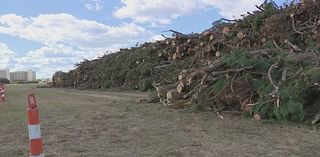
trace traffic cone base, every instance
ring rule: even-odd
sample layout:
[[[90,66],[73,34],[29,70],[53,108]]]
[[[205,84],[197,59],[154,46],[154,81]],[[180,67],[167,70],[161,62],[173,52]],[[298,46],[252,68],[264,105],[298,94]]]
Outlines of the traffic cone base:
[[[32,155],[29,157],[44,157],[44,154],[40,154],[42,155],[35,155],[37,156]]]

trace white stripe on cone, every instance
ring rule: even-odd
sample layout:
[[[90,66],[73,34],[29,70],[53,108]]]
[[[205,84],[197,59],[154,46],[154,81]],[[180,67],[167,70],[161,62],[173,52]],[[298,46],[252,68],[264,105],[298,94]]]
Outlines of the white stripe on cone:
[[[35,155],[37,156],[32,155],[29,157],[44,157],[44,154],[40,154],[42,155]]]
[[[29,140],[38,139],[42,138],[41,137],[40,125],[39,124],[37,125],[28,125],[29,135]]]

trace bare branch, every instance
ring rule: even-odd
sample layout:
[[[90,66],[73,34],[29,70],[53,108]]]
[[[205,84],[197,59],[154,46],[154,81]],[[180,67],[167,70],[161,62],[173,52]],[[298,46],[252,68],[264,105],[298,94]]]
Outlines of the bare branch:
[[[269,69],[268,72],[268,78],[270,82],[274,88],[274,90],[269,94],[273,97],[277,97],[276,96],[279,90],[279,87],[275,85],[274,81],[273,83],[272,74],[272,70],[278,66],[278,62],[277,62],[273,64],[272,64]]]
[[[282,77],[281,81],[284,82],[288,81],[287,80],[286,77],[287,79],[287,74],[288,68],[284,68],[284,70],[282,72]]]
[[[304,51],[296,45],[292,43],[288,40],[286,38],[285,43],[291,47],[295,50],[300,52]]]
[[[301,35],[305,34],[297,30],[296,25],[295,27],[295,23],[294,14],[290,14],[290,16],[292,20],[292,24],[293,30],[297,33]]]

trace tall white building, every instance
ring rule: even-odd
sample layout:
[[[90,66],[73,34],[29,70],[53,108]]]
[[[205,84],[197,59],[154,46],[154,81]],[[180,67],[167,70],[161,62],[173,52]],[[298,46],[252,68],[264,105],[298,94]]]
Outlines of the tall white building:
[[[10,80],[10,74],[9,69],[0,69],[0,78],[4,78]]]
[[[28,82],[32,81],[36,81],[36,73],[34,71],[30,70],[26,71],[21,71],[11,72],[10,75],[10,80],[11,82],[20,81],[28,81]]]
[[[36,72],[32,71],[33,70],[28,70],[27,73],[27,81],[36,81]]]

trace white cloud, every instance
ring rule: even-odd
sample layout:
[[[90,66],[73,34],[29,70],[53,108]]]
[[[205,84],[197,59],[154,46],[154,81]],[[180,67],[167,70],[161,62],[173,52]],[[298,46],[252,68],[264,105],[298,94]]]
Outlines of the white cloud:
[[[124,5],[116,10],[114,13],[115,17],[120,19],[129,18],[138,23],[150,23],[153,25],[163,25],[168,24],[174,19],[178,17],[190,14],[195,11],[203,9],[214,8],[218,9],[221,16],[229,18],[239,17],[239,15],[255,9],[254,4],[260,4],[265,0],[173,0],[169,1],[157,0],[120,0]]]
[[[103,55],[103,51],[98,50],[84,51],[76,49],[60,44],[56,45],[45,46],[40,48],[29,52],[22,57],[16,58],[14,66],[13,65],[12,70],[23,70],[32,69],[37,71],[39,78],[48,77],[52,76],[53,73],[59,70],[66,71],[72,69],[74,64],[84,59],[92,59],[98,56]]]
[[[8,34],[12,36],[38,42],[43,46],[35,50],[30,51],[25,54],[20,54],[13,59],[14,53],[6,45],[0,44],[0,65],[8,67],[9,63],[12,70],[23,70],[32,69],[37,71],[39,77],[51,77],[54,72],[58,70],[66,71],[72,69],[74,64],[84,59],[92,59],[102,55],[107,51],[115,51],[122,47],[127,47],[136,43],[145,41],[151,37],[152,33],[141,27],[133,23],[127,23],[117,26],[108,25],[89,20],[77,18],[71,15],[63,13],[58,14],[42,14],[36,17],[25,17],[13,14],[0,15],[0,33]]]
[[[103,8],[102,3],[103,5],[103,1],[99,0],[87,0],[89,1],[85,2],[85,6],[88,10],[93,11],[99,11]]]
[[[199,5],[197,1],[195,0],[174,0],[170,1],[156,0],[121,0],[121,2],[125,5],[114,12],[114,16],[121,19],[126,18],[131,18],[136,22],[140,23],[144,23],[149,22],[159,24],[167,24],[171,22],[171,20],[180,16],[188,14],[197,9]]]
[[[12,60],[15,55],[15,52],[10,49],[5,43],[0,42],[0,69],[4,68],[8,68]]]
[[[14,14],[8,14],[0,16],[0,33],[3,33],[38,42],[46,45],[61,44],[69,46],[80,46],[83,48],[107,48],[116,45],[129,45],[147,38],[152,34],[147,30],[133,23],[128,23],[117,26],[112,26],[88,20],[77,18],[69,14],[62,13],[58,14],[42,14],[36,17],[24,17]]]
[[[153,35],[155,36],[151,37],[150,41],[153,42],[162,40],[166,39],[161,35]]]
[[[263,3],[265,1],[263,0],[222,0],[224,1],[218,0],[201,0],[203,4],[209,7],[214,7],[218,8],[220,15],[221,15],[228,18],[239,18],[241,14],[246,14],[246,12],[256,10],[256,9],[255,5],[259,5]]]

